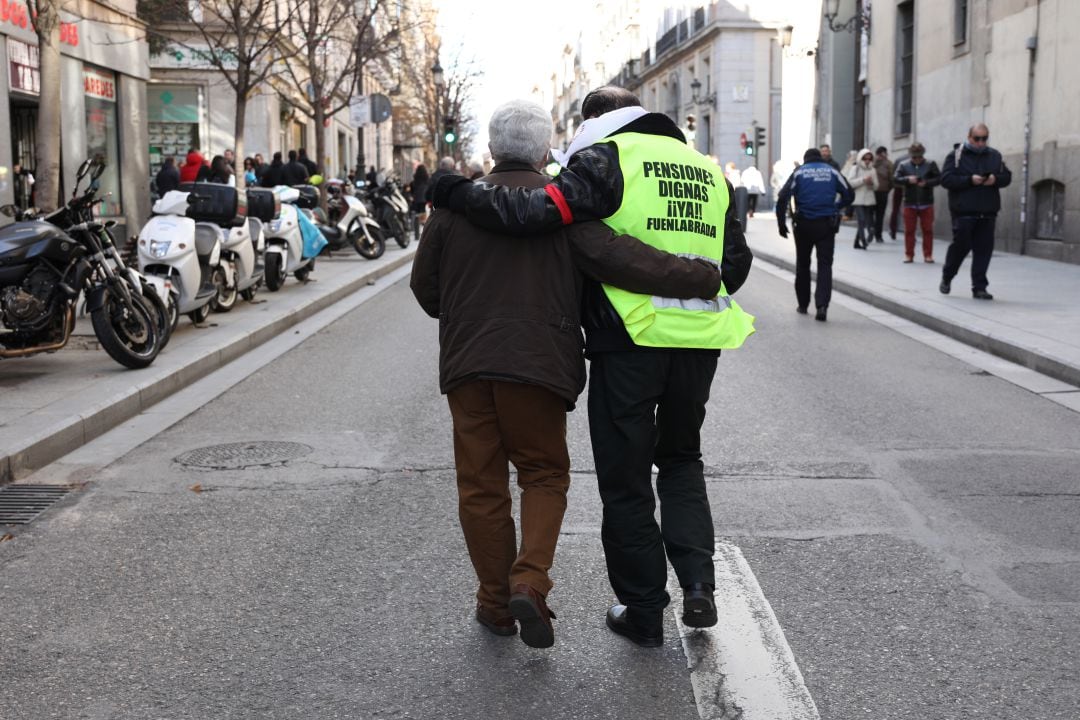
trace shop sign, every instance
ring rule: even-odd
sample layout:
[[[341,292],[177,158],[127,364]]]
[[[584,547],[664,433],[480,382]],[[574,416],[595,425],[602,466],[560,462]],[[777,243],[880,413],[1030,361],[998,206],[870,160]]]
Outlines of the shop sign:
[[[116,102],[115,78],[113,74],[96,70],[84,68],[84,91],[86,96],[112,102]]]
[[[162,53],[151,55],[150,60],[151,67],[162,69],[217,69],[219,65],[228,70],[235,70],[239,64],[236,54],[229,49],[218,49],[216,53],[212,52],[208,46],[171,45]]]
[[[17,28],[34,31],[30,12],[28,10],[27,5],[10,0],[0,0],[0,25],[9,24]],[[60,42],[75,47],[79,44],[78,24],[67,22],[60,22],[59,38]]]
[[[7,52],[9,63],[9,89],[37,95],[40,94],[39,52],[37,46],[33,46],[11,38],[7,38]]]

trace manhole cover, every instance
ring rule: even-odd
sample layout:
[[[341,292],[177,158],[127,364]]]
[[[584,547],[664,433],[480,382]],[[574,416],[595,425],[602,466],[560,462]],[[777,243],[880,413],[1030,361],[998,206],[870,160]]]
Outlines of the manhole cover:
[[[313,447],[300,443],[272,441],[252,441],[211,446],[200,448],[186,452],[176,457],[175,461],[186,466],[217,469],[241,469],[246,467],[272,465],[305,456],[313,451]]]
[[[0,524],[19,525],[28,523],[51,505],[68,493],[70,488],[65,486],[47,485],[7,485],[0,488]]]

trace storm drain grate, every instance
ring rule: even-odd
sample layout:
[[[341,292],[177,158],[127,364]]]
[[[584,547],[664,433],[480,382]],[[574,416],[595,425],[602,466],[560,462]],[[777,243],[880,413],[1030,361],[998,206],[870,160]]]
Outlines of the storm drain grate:
[[[218,445],[200,448],[183,453],[175,458],[176,462],[185,466],[225,470],[278,464],[305,456],[313,451],[312,447],[301,443],[274,441],[251,441]]]
[[[0,488],[0,524],[17,525],[27,524],[70,491],[69,487],[52,485],[5,485]]]

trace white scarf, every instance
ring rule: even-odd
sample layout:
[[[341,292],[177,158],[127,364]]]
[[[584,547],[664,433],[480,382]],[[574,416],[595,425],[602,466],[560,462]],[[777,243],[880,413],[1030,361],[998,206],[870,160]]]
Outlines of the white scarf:
[[[554,159],[563,167],[567,167],[571,157],[579,151],[606,137],[625,125],[648,113],[642,106],[633,106],[614,110],[597,117],[586,120],[580,125],[574,138],[565,152],[553,147],[551,153]]]

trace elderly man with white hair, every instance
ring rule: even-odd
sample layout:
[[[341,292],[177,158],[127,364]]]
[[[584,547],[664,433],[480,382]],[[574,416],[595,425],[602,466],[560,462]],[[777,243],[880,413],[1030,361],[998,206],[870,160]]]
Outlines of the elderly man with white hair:
[[[586,382],[580,312],[585,276],[632,291],[685,299],[716,297],[721,285],[718,267],[703,260],[682,258],[657,250],[627,235],[617,235],[600,222],[585,222],[528,237],[513,237],[479,228],[464,217],[443,210],[433,213],[414,261],[411,288],[424,311],[439,319],[441,391],[447,395],[452,418],[461,526],[478,582],[476,620],[496,635],[514,635],[519,623],[523,642],[532,647],[551,647],[555,638],[546,599],[553,585],[549,576],[564,513],[570,477],[566,433],[566,411],[572,409]],[[522,100],[505,103],[494,112],[489,124],[490,150],[495,166],[482,182],[515,188],[541,188],[552,180],[541,173],[554,129],[549,113],[537,104]],[[516,466],[521,494],[521,543],[517,542],[509,485],[509,462]]]

